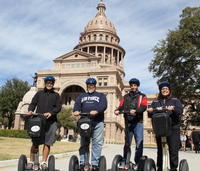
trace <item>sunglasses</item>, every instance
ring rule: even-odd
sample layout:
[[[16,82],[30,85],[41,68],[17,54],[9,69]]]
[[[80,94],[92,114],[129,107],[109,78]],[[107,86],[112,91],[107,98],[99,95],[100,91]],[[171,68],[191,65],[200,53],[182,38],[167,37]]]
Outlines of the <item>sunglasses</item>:
[[[54,83],[50,81],[47,81],[45,84],[53,85]]]

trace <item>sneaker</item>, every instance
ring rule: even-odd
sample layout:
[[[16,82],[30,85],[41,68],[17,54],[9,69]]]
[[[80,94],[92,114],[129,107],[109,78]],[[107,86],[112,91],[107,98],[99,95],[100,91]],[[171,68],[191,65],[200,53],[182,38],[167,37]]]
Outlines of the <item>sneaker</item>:
[[[138,165],[133,163],[131,163],[132,167],[132,169],[137,170],[138,169]]]
[[[129,164],[125,164],[124,167],[125,170],[128,170],[129,168]]]
[[[32,169],[35,170],[40,170],[40,168],[38,164],[34,164],[36,165],[33,165]]]
[[[86,171],[90,170],[90,166],[89,165],[85,165],[84,167],[84,171]]]
[[[83,171],[84,169],[84,165],[82,164],[80,164],[80,170]]]
[[[48,166],[46,162],[42,162],[41,165],[41,169],[44,170],[48,169]]]
[[[32,170],[33,166],[33,162],[29,162],[31,163],[27,163],[27,167],[25,167],[29,170]]]
[[[99,169],[99,167],[95,165],[92,165],[92,171],[98,171]]]

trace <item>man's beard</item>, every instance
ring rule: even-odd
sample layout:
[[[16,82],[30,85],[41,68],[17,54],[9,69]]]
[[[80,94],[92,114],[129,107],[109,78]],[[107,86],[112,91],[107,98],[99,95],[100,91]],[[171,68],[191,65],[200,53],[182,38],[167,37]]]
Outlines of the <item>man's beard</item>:
[[[92,93],[96,90],[94,89],[88,89],[89,94],[90,93]]]

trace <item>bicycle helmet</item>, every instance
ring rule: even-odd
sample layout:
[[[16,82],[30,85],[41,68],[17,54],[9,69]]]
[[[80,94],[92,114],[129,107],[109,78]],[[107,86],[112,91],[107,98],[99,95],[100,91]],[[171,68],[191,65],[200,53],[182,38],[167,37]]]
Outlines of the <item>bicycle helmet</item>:
[[[160,83],[159,86],[159,90],[160,90],[164,87],[169,87],[167,88],[171,89],[171,86],[169,82],[168,81],[164,81]]]
[[[96,85],[97,82],[95,78],[90,78],[92,77],[88,78],[86,81],[86,84],[92,84]]]
[[[133,84],[137,84],[135,85],[140,86],[140,82],[137,78],[133,78],[129,81],[129,85]]]
[[[51,82],[55,83],[55,78],[53,76],[49,75],[45,77],[44,80],[45,84],[47,81],[51,81]]]

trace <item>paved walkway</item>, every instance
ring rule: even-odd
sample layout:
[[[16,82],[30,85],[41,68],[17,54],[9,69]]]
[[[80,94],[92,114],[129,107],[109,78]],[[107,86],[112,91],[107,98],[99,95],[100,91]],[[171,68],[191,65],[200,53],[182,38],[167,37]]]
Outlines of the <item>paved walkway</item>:
[[[180,160],[183,159],[187,159],[187,160],[189,164],[190,171],[199,171],[200,169],[200,154],[197,154],[193,152],[184,152],[180,151],[179,156]],[[103,150],[103,156],[104,154],[107,160],[107,169],[110,169],[111,167],[112,161],[114,157],[116,154],[120,154],[122,153],[123,145],[121,145],[105,144]],[[72,153],[60,154],[56,155],[56,167],[57,171],[68,171],[68,167],[69,161],[70,156],[74,154],[78,154],[78,152],[74,152]],[[6,161],[0,161],[0,171],[17,171],[17,164],[18,160],[10,160]],[[156,149],[154,148],[144,148],[144,155],[146,155],[151,158],[156,159]],[[132,149],[132,150],[134,154],[134,146]],[[133,160],[133,154],[132,156],[132,162]]]

